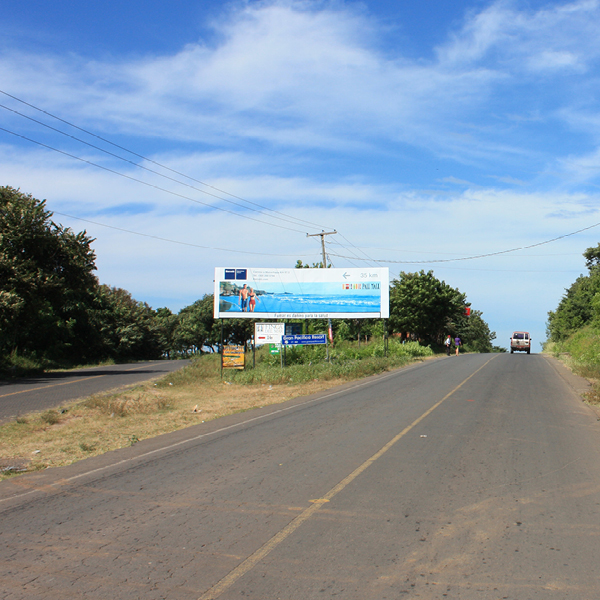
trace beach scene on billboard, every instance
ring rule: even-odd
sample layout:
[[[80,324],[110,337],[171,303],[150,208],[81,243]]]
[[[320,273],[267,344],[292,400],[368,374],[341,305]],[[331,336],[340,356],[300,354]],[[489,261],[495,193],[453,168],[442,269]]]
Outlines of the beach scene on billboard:
[[[230,269],[237,274],[233,277],[226,268],[215,281],[219,288],[215,290],[215,299],[219,299],[214,311],[221,317],[249,318],[268,315],[274,318],[304,317],[309,318],[348,317],[380,317],[389,315],[389,278],[387,269],[332,269],[312,270],[292,269],[278,270]]]

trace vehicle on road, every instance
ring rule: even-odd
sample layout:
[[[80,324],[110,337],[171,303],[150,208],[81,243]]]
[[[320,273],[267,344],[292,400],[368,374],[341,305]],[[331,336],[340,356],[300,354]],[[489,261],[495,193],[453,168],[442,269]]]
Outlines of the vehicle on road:
[[[531,344],[531,340],[530,336],[528,332],[519,331],[515,331],[512,335],[510,341],[510,350],[511,354],[517,351],[523,351],[530,355]]]

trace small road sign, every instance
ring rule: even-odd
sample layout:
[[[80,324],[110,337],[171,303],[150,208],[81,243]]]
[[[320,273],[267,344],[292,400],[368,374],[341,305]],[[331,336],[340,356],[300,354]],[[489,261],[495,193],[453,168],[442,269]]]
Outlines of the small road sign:
[[[282,336],[282,345],[307,345],[326,344],[326,334],[305,334],[303,335],[294,335],[288,336],[286,335]]]

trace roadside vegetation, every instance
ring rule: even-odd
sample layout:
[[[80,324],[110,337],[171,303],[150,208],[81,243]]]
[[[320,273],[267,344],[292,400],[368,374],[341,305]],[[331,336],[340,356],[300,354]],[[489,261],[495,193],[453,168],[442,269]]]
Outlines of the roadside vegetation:
[[[547,333],[548,338],[544,346],[544,351],[552,354],[561,360],[577,374],[590,380],[592,388],[586,399],[590,404],[600,404],[600,243],[597,247],[589,248],[583,253],[588,271],[587,275],[582,275],[567,289],[556,310],[548,312]]]
[[[198,356],[191,365],[158,381],[147,383],[117,394],[101,394],[51,410],[20,416],[17,420],[0,426],[0,480],[26,472],[67,465],[82,459],[135,444],[139,441],[228,415],[314,393],[351,381],[400,367],[435,356],[432,350],[415,342],[403,344],[392,339],[385,350],[383,342],[376,341],[367,344],[343,343],[338,345],[327,360],[323,350],[309,347],[286,353],[286,367],[282,369],[280,357],[270,355],[266,347],[257,351],[256,366],[243,371],[227,370],[221,375],[219,356],[208,354]],[[250,354],[246,362],[253,362]]]
[[[128,291],[100,283],[94,273],[96,256],[92,247],[93,240],[85,231],[77,233],[56,222],[46,203],[9,186],[0,187],[0,376],[5,378],[85,364],[187,357],[219,349],[221,342],[221,323],[213,318],[213,294],[207,294],[175,314],[166,307],[154,309],[144,302],[134,299]],[[390,283],[390,318],[386,321],[389,336],[405,341],[417,341],[426,346],[439,349],[446,334],[461,336],[465,351],[492,352],[495,333],[491,332],[480,311],[472,310],[468,317],[465,310],[471,307],[465,294],[436,278],[432,271],[401,274]],[[383,338],[384,322],[374,319],[341,319],[333,321],[334,341],[366,341]],[[225,319],[223,343],[242,345],[250,339],[254,331],[254,322],[250,319]],[[304,323],[305,333],[323,333],[327,331],[327,321],[315,320]],[[295,268],[309,268],[299,260]]]

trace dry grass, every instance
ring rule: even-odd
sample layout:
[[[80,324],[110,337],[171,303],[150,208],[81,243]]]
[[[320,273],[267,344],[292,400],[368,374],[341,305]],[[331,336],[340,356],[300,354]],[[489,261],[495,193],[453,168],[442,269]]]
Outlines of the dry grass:
[[[282,402],[298,396],[307,395],[338,385],[342,380],[317,381],[296,385],[270,385],[266,384],[246,385],[225,382],[214,378],[175,386],[151,383],[114,395],[97,395],[59,410],[27,415],[0,427],[0,480],[17,473],[67,465],[82,459],[134,444],[138,441],[227,415],[257,407]]]
[[[66,405],[62,408],[23,416],[13,422],[0,426],[0,480],[24,472],[71,464],[79,460],[128,446],[143,440],[227,415],[281,402],[331,388],[342,383],[432,357],[432,352],[416,346],[410,350],[414,354],[387,358],[373,356],[360,360],[338,361],[336,365],[324,363],[291,366],[285,369],[267,364],[270,357],[265,348],[266,362],[247,372],[229,372],[221,379],[219,356],[208,355],[156,382],[150,382],[118,393],[97,395]]]

